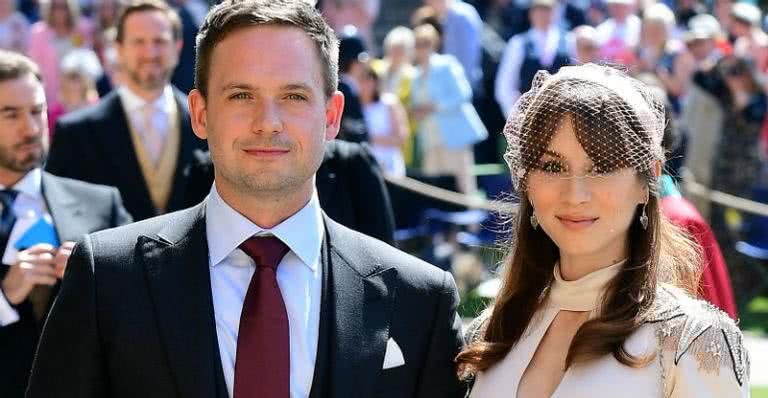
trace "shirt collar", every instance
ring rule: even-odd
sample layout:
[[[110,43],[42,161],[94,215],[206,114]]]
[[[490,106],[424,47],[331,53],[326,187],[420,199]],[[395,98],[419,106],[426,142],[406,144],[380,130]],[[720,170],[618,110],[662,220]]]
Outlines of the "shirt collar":
[[[220,196],[214,184],[207,199],[206,214],[207,237],[210,256],[209,260],[212,267],[220,263],[236,249],[242,242],[255,235],[271,234],[280,239],[306,266],[315,272],[317,265],[317,259],[321,249],[324,231],[320,206],[316,191],[310,200],[303,208],[281,223],[270,229],[261,228],[228,205]]]
[[[42,193],[41,185],[42,173],[40,168],[35,168],[30,171],[12,187],[9,188],[15,190],[22,194],[36,198],[41,197]],[[7,189],[10,187],[6,187],[0,184],[0,189]]]
[[[118,89],[118,93],[125,107],[129,112],[140,111],[148,102],[142,98],[125,86],[120,86]],[[170,113],[170,107],[174,105],[173,91],[170,85],[166,85],[161,95],[152,101],[152,106],[157,110],[161,110],[166,113]]]

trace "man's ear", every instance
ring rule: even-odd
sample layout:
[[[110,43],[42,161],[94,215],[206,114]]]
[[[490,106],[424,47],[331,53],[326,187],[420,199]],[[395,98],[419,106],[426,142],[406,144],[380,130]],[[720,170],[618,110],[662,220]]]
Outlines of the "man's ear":
[[[204,140],[208,138],[207,125],[207,117],[206,100],[198,89],[194,89],[189,92],[188,100],[191,122],[192,128],[195,135],[199,138]]]
[[[328,142],[333,139],[338,135],[345,102],[344,96],[340,91],[336,91],[326,102],[326,114],[325,137]]]

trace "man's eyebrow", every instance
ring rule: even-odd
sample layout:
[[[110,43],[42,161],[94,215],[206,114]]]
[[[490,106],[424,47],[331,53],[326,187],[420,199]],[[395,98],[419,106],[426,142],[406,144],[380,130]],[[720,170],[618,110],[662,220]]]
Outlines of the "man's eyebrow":
[[[222,91],[236,90],[257,91],[257,88],[247,83],[232,82],[227,84],[222,87]],[[289,83],[282,86],[281,87],[282,90],[293,90],[312,91],[311,86],[305,83]]]
[[[312,91],[311,87],[307,84],[303,83],[292,83],[283,86],[283,89],[288,91],[293,90],[299,90],[311,92]]]
[[[227,84],[222,87],[221,91],[238,90],[247,90],[249,91],[254,90],[254,87],[246,83],[231,82]]]

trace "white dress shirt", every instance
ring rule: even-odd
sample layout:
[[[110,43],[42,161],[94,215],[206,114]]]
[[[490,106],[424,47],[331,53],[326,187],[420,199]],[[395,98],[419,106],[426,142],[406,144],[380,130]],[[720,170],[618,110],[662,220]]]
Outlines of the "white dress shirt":
[[[170,85],[167,85],[160,96],[151,102],[153,110],[151,121],[155,132],[161,137],[164,142],[168,136],[168,132],[171,127],[171,115],[176,112],[176,104],[173,91]],[[124,86],[120,86],[117,90],[130,124],[134,131],[141,134],[145,131],[144,108],[148,102]],[[148,154],[152,149],[147,147]]]
[[[41,184],[42,174],[41,169],[37,168],[29,172],[10,189],[17,190],[18,194],[13,204],[13,210],[16,216],[16,221],[9,236],[7,245],[3,254],[1,268],[15,264],[18,251],[15,247],[14,243],[25,234],[27,230],[42,218],[53,226],[53,221],[45,202],[42,192]],[[19,315],[7,300],[4,294],[0,294],[0,327],[6,326],[19,320]],[[0,183],[0,189],[8,189]]]
[[[321,249],[324,235],[324,226],[317,194],[299,211],[272,229],[262,229],[229,206],[219,195],[214,184],[207,199],[206,219],[211,285],[218,343],[225,380],[230,398],[233,394],[238,332],[242,306],[251,278],[255,271],[254,261],[237,247],[253,235],[274,235],[287,245],[290,250],[281,261],[277,270],[277,279],[285,304],[289,321],[290,361],[290,388],[291,398],[308,398],[311,389],[317,352],[322,282]]]
[[[525,51],[525,44],[528,39],[532,40],[534,51],[538,54],[541,65],[551,65],[557,53],[562,34],[556,25],[551,25],[547,30],[543,31],[532,28],[527,32],[513,36],[509,41],[505,48],[495,81],[495,97],[505,115],[508,116],[514,104],[520,96],[519,87],[520,70],[526,56]]]

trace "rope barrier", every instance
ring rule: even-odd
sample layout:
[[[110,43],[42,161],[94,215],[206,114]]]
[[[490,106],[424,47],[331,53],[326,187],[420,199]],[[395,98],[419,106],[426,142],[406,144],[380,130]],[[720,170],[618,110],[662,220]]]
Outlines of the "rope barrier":
[[[757,202],[722,192],[713,190],[697,182],[691,176],[686,176],[683,181],[685,193],[702,198],[717,204],[745,212],[761,216],[768,216],[768,204]]]
[[[501,202],[488,200],[478,196],[464,194],[430,185],[409,177],[397,177],[385,175],[386,180],[394,185],[431,198],[471,209],[477,209],[500,213],[507,213],[514,211],[513,207]],[[695,181],[690,175],[685,175],[683,182],[685,194],[696,196],[717,204],[760,216],[768,216],[768,204],[757,202],[722,192],[713,190]]]
[[[469,208],[501,213],[506,213],[510,211],[509,206],[499,202],[490,201],[479,196],[469,195],[456,192],[427,184],[409,177],[397,177],[385,175],[386,181],[400,187],[422,195],[428,197],[448,203]]]

